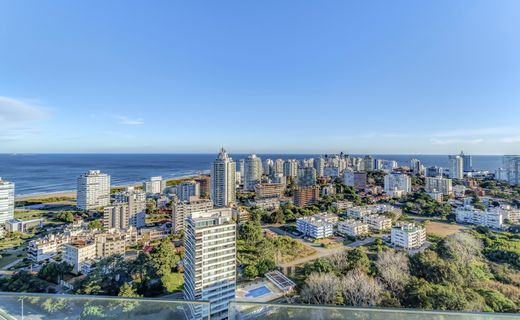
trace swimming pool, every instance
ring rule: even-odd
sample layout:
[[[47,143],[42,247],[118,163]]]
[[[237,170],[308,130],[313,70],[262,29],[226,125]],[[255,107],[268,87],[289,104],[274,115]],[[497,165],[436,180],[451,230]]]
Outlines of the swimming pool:
[[[256,298],[262,296],[266,294],[272,293],[272,292],[267,286],[263,285],[254,289],[249,290],[245,296],[247,297],[251,297]]]

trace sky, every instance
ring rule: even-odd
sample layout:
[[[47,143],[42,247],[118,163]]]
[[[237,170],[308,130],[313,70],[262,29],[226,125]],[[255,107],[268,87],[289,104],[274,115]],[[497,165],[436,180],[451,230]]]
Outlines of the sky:
[[[0,0],[0,153],[109,152],[169,153],[216,152],[222,146],[235,153],[328,153],[342,151],[353,153],[378,153],[450,154],[463,150],[468,154],[520,154],[520,0],[345,1],[266,0],[260,1],[124,1]]]

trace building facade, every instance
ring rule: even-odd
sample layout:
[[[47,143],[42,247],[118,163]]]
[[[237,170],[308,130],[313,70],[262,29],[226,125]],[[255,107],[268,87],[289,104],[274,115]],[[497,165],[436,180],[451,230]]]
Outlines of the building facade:
[[[320,190],[319,186],[313,186],[311,187],[300,187],[295,190],[294,191],[293,201],[296,206],[300,206],[301,207],[317,203],[319,201],[320,195]]]
[[[90,170],[90,171],[81,175],[77,180],[77,207],[82,210],[87,211],[110,205],[110,176],[98,170]]]
[[[211,198],[215,207],[218,208],[229,206],[236,202],[236,183],[235,178],[236,168],[236,164],[223,148],[222,148],[217,158],[213,163],[211,170]]]
[[[4,180],[0,176],[0,225],[6,223],[6,221],[14,219],[15,195],[15,184]]]
[[[337,232],[343,235],[354,237],[360,237],[365,236],[369,234],[369,225],[359,220],[352,219],[348,219],[338,223],[337,228]]]
[[[409,224],[400,224],[393,227],[391,231],[391,243],[402,248],[407,249],[413,249],[421,247],[426,241],[426,231],[424,227],[420,226],[411,223]]]
[[[254,154],[250,154],[245,160],[244,163],[244,168],[243,179],[244,183],[243,187],[244,191],[254,191],[256,184],[260,183],[262,175],[262,163],[261,159]]]
[[[463,158],[459,155],[455,155],[453,156],[449,156],[449,162],[448,160],[449,168],[449,177],[453,179],[463,179],[464,171],[463,162],[464,164]]]
[[[430,193],[437,192],[441,193],[444,195],[451,195],[453,192],[452,180],[448,178],[438,177],[426,177],[425,180],[425,191]]]
[[[207,211],[191,213],[186,220],[185,251],[184,295],[186,300],[202,300],[210,302],[211,314],[211,319],[227,319],[228,306],[229,302],[235,299],[236,283],[236,225],[232,219],[232,208],[220,208]],[[208,317],[207,311],[196,306],[191,309],[191,319],[200,319]]]
[[[399,197],[408,193],[411,192],[411,179],[408,175],[404,174],[396,174],[394,173],[392,174],[385,175],[384,180],[384,191],[389,195],[393,197]]]
[[[188,215],[194,212],[202,212],[207,211],[213,209],[213,202],[208,199],[199,199],[197,200],[181,202],[174,202],[172,205],[172,225],[174,233],[178,233],[185,228],[185,221]]]

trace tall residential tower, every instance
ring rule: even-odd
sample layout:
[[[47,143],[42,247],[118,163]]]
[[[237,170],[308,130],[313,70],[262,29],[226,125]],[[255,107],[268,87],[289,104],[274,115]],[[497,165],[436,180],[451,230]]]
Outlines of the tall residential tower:
[[[223,148],[222,148],[216,160],[213,162],[211,170],[211,198],[216,208],[226,207],[236,202],[236,184],[235,180],[236,164]]]

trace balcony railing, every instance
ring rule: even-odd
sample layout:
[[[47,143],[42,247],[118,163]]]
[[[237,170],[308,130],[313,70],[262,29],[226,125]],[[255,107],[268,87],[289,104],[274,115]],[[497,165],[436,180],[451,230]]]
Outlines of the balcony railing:
[[[516,320],[520,319],[520,315],[516,314],[478,313],[427,311],[404,309],[355,308],[347,307],[323,306],[313,305],[281,304],[238,302],[231,302],[229,308],[229,320],[249,320],[258,319],[267,320],[271,319],[325,320],[430,320]]]
[[[210,307],[209,302],[178,300],[137,298],[73,295],[19,293],[0,293],[0,320],[17,320],[78,319],[93,320],[102,319],[133,320],[202,319],[194,315],[206,315],[203,319],[209,319]],[[311,305],[258,303],[244,302],[230,302],[228,316],[229,320],[280,319],[317,320],[337,320],[341,319],[352,320],[516,320],[520,319],[520,314],[476,313],[433,311],[402,309],[357,308]]]
[[[102,319],[115,319],[120,320],[124,319],[155,320],[186,319],[193,319],[193,313],[208,315],[210,309],[209,302],[160,299],[132,298],[74,295],[46,294],[16,293],[0,293],[0,320],[6,320],[81,319],[89,320]]]

